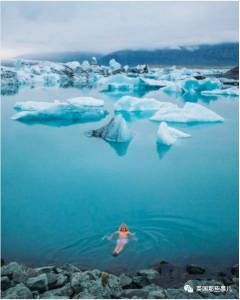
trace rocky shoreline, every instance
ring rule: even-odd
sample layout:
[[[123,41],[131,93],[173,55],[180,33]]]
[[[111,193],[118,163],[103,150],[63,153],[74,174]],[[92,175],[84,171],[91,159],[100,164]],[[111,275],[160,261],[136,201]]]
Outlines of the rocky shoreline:
[[[69,264],[58,266],[47,266],[36,268],[32,268],[16,262],[1,265],[1,298],[6,299],[81,299],[100,299],[104,298],[113,299],[141,299],[145,298],[150,299],[197,299],[201,298],[214,299],[239,299],[239,266],[235,265],[223,271],[213,273],[200,266],[190,265],[181,268],[164,261],[162,261],[150,269],[141,270],[133,274],[124,273],[116,275],[98,270],[83,270],[75,265]]]

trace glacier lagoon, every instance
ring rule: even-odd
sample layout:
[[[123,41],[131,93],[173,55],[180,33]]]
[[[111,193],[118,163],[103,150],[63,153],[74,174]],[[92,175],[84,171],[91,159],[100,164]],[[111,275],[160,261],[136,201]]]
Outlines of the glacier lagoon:
[[[75,263],[82,266],[107,270],[134,270],[150,266],[155,263],[164,260],[178,264],[197,263],[213,267],[229,266],[238,260],[238,171],[237,125],[238,103],[237,98],[218,96],[205,97],[195,95],[189,99],[184,96],[167,95],[160,91],[151,91],[144,96],[181,105],[186,101],[192,101],[206,106],[224,118],[224,123],[208,124],[178,124],[173,127],[193,136],[188,139],[180,139],[171,147],[157,144],[157,133],[159,122],[150,121],[148,112],[122,113],[134,135],[131,142],[127,146],[107,142],[101,139],[87,137],[85,132],[105,126],[112,118],[114,103],[127,92],[103,93],[96,89],[87,89],[48,87],[25,88],[16,94],[2,96],[2,256],[7,260],[14,260],[35,265],[58,263]],[[19,122],[10,118],[17,112],[13,108],[16,102],[27,101],[52,101],[56,99],[61,101],[78,96],[89,96],[105,100],[105,107],[109,113],[104,119],[81,123],[63,122]],[[117,258],[110,256],[116,242],[104,240],[104,236],[116,230],[121,222],[127,222],[131,231],[136,232],[139,241],[130,241],[123,253]],[[140,91],[132,91],[132,96],[143,96]]]

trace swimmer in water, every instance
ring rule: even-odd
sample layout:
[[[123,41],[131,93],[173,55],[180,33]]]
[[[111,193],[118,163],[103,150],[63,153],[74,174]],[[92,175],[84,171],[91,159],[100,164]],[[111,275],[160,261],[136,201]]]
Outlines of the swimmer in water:
[[[131,233],[129,230],[127,225],[125,224],[121,224],[118,231],[114,232],[109,238],[110,239],[112,239],[114,235],[118,235],[118,240],[117,238],[116,246],[114,250],[112,255],[114,256],[118,256],[128,242],[128,238],[132,236],[135,236],[135,233]]]

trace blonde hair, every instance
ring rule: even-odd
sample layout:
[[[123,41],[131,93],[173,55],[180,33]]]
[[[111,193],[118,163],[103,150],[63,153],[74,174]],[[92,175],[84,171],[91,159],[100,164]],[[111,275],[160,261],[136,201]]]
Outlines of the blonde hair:
[[[125,232],[129,231],[128,226],[126,224],[122,223],[119,228],[119,231],[125,231]],[[124,229],[126,230],[123,230]]]

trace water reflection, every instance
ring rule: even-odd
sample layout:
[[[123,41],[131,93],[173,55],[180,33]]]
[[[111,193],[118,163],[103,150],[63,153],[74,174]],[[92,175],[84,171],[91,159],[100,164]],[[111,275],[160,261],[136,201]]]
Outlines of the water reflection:
[[[117,155],[121,156],[125,156],[127,153],[130,142],[119,143],[115,142],[107,142],[112,148],[113,149],[114,149],[117,154]]]
[[[156,144],[156,148],[158,155],[159,159],[163,159],[164,157],[171,148],[171,146],[169,146],[162,144],[157,141]]]
[[[43,114],[29,115],[29,117],[24,118],[16,120],[17,121],[23,123],[27,125],[43,125],[56,127],[69,126],[76,124],[80,124],[93,122],[97,122],[101,120],[107,116],[109,112],[105,111],[101,114],[92,114],[91,116],[91,113],[86,114],[80,113],[74,113],[66,115],[52,116],[47,116]]]

